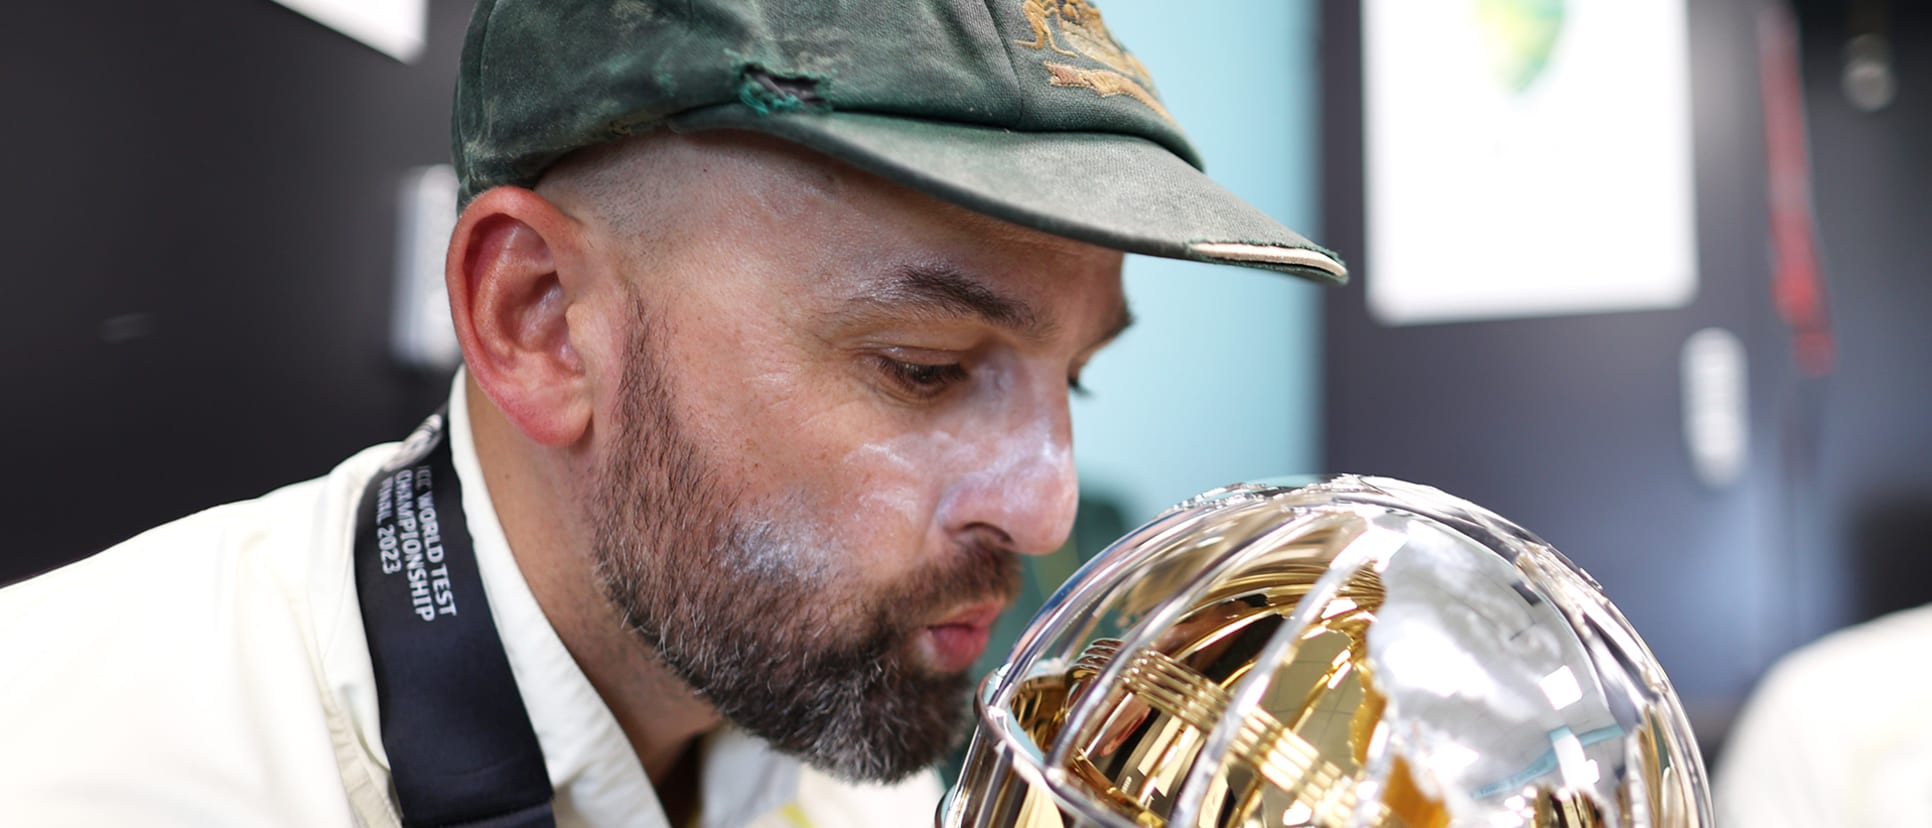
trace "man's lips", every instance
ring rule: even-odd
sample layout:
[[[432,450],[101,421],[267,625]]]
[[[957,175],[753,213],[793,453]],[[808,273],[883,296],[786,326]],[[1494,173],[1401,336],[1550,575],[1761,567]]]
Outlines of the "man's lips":
[[[1004,602],[993,601],[975,604],[954,613],[941,622],[925,627],[923,639],[934,667],[942,672],[955,673],[969,669],[986,648],[993,626],[1004,606]]]

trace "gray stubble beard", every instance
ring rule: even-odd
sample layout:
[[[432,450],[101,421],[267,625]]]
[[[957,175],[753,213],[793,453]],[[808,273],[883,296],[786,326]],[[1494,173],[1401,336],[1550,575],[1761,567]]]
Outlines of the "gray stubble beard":
[[[1011,552],[974,544],[877,594],[841,595],[837,573],[808,548],[811,532],[758,516],[723,482],[684,435],[672,407],[672,390],[651,342],[652,319],[640,312],[634,324],[610,458],[600,469],[589,503],[597,578],[605,596],[640,642],[726,719],[784,752],[847,779],[886,782],[900,780],[936,762],[963,735],[971,677],[934,672],[916,663],[913,640],[936,609],[972,600],[1010,597],[1018,589],[1019,563]]]

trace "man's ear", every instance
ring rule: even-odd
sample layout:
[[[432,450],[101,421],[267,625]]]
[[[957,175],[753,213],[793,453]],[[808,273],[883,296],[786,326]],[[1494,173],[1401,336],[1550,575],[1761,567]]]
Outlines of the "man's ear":
[[[579,264],[579,227],[545,198],[527,189],[505,186],[482,192],[463,210],[452,235],[446,259],[446,283],[454,324],[468,370],[475,382],[518,430],[538,444],[560,446],[572,443],[586,433],[593,409],[592,387],[571,328],[570,307],[582,301],[586,286],[573,268]]]

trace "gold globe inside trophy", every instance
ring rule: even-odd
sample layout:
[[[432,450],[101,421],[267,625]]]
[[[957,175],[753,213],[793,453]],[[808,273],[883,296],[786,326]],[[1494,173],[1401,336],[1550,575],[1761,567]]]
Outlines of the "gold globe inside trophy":
[[[940,808],[944,828],[1208,828],[1306,826],[1699,828],[1712,825],[1705,772],[1680,702],[1652,654],[1592,580],[1536,537],[1486,510],[1427,487],[1381,478],[1339,476],[1306,486],[1238,485],[1191,498],[1106,549],[1047,601],[1004,666],[986,679],[976,696],[978,723],[960,778]]]

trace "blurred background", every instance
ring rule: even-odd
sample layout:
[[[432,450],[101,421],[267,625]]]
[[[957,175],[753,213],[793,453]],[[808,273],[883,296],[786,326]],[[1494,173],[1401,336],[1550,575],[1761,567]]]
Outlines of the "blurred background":
[[[1715,754],[1750,686],[1775,657],[1838,627],[1932,600],[1932,564],[1919,552],[1932,527],[1932,385],[1920,371],[1932,355],[1932,227],[1932,6],[1882,0],[1784,3],[1767,0],[1106,0],[1107,23],[1149,66],[1219,181],[1347,258],[1356,281],[1333,291],[1236,269],[1132,258],[1126,278],[1140,324],[1092,367],[1074,413],[1086,497],[1075,542],[1031,576],[1036,597],[1112,538],[1188,494],[1237,480],[1328,470],[1386,474],[1438,486],[1530,527],[1593,574],[1646,637],[1682,692],[1707,753]],[[46,570],[175,517],[322,473],[359,447],[399,437],[445,397],[451,363],[433,324],[448,196],[448,103],[470,0],[383,3],[371,20],[318,1],[15,3],[0,34],[0,154],[9,173],[0,234],[11,291],[0,307],[0,374],[8,401],[0,447],[8,473],[0,584]]]

